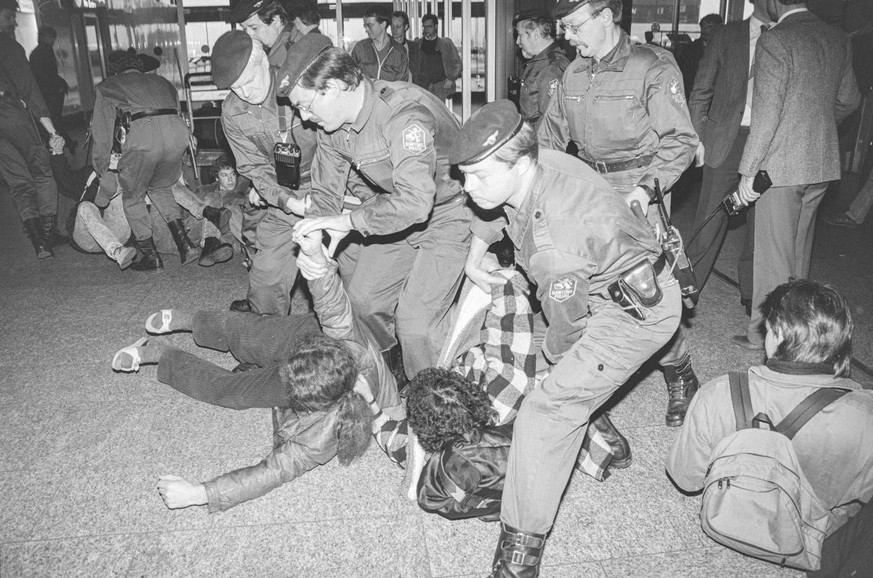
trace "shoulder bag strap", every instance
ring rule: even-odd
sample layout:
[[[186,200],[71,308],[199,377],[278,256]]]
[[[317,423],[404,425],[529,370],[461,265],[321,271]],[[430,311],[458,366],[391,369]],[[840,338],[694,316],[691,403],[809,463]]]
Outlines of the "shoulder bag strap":
[[[752,411],[747,373],[742,372],[729,372],[731,395],[735,418],[737,431],[750,428],[752,420]]]
[[[828,388],[821,388],[807,397],[797,406],[776,426],[776,430],[790,439],[792,439],[801,428],[814,416],[823,409],[850,391],[846,389]]]

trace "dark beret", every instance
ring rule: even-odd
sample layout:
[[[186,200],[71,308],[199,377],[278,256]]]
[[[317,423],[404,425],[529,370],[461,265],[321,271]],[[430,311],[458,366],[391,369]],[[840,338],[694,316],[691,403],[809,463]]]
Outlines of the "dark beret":
[[[211,70],[214,84],[221,89],[228,89],[240,77],[248,62],[253,48],[252,39],[248,34],[240,30],[232,30],[223,34],[215,43],[212,49],[211,62]]]
[[[552,16],[546,11],[538,9],[530,9],[519,12],[513,17],[513,26],[523,21],[540,19],[551,20]]]
[[[287,96],[296,84],[302,74],[319,54],[332,46],[331,40],[323,34],[311,32],[290,46],[285,61],[281,66],[277,75],[278,85],[278,96]]]
[[[516,107],[510,100],[502,99],[486,105],[473,114],[464,124],[452,148],[450,155],[450,164],[468,165],[480,162],[492,154],[520,131],[523,125],[523,119]]]
[[[228,21],[231,23],[239,23],[243,22],[258,12],[263,8],[273,3],[273,0],[240,0],[233,9],[228,17]]]
[[[553,15],[556,20],[560,19],[570,14],[590,2],[590,0],[558,0],[553,10]]]

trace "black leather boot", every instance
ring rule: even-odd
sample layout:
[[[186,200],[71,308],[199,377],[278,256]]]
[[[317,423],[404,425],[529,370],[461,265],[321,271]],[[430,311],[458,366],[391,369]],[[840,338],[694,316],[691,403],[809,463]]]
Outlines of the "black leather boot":
[[[217,228],[222,234],[226,234],[229,230],[229,225],[231,216],[231,212],[225,208],[216,208],[208,206],[202,210],[203,217],[205,218]]]
[[[492,571],[488,578],[536,578],[539,574],[540,565],[546,538],[545,534],[539,534],[523,532],[501,522],[501,531],[492,565]]]
[[[409,381],[406,375],[403,361],[401,348],[399,344],[396,344],[389,349],[382,351],[382,357],[395,379],[398,392],[405,388]]]
[[[233,257],[233,248],[230,244],[222,243],[217,237],[208,237],[205,241],[198,262],[199,266],[208,267],[213,266],[214,264],[226,262]]]
[[[48,247],[53,247],[61,245],[68,241],[67,237],[61,234],[57,228],[58,220],[57,214],[54,215],[42,215],[39,217],[41,224],[43,237]]]
[[[688,405],[700,386],[691,364],[690,355],[686,354],[677,365],[665,365],[663,369],[669,397],[665,420],[667,426],[676,427],[683,425]]]
[[[628,468],[632,461],[631,449],[627,440],[617,429],[611,421],[608,412],[603,411],[596,417],[590,421],[610,446],[613,456],[609,466],[610,468],[621,469]]]
[[[179,253],[182,265],[186,265],[199,259],[200,255],[200,250],[188,237],[181,219],[177,219],[167,223],[169,229],[176,245]]]
[[[34,217],[24,221],[25,233],[32,243],[38,259],[42,260],[54,257],[50,247],[46,242],[44,238],[41,224],[38,218]]]
[[[154,243],[153,238],[151,237],[141,240],[136,240],[136,244],[141,254],[139,258],[130,265],[130,269],[135,271],[144,272],[158,271],[163,269],[163,263]]]

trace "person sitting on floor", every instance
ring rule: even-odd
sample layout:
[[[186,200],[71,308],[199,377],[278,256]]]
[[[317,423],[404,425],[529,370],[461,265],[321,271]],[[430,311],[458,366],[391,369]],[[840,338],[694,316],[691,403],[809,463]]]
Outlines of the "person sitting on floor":
[[[820,503],[829,513],[821,557],[821,569],[813,575],[838,576],[868,575],[873,563],[873,505],[873,391],[862,390],[860,385],[850,379],[853,322],[847,302],[832,286],[822,283],[801,279],[780,285],[767,296],[761,307],[765,324],[766,366],[752,366],[747,374],[753,412],[766,414],[776,425],[809,395],[824,388],[842,388],[850,391],[818,412],[793,437],[792,444],[804,474]],[[680,489],[695,493],[703,488],[713,450],[737,429],[728,374],[711,381],[701,388],[689,406],[685,423],[671,450],[666,463],[667,471]]]

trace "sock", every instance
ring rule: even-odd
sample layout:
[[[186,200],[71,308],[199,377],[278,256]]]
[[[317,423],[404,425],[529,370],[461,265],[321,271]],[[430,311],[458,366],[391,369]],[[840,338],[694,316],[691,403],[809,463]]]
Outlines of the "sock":
[[[166,347],[165,345],[155,342],[150,342],[145,345],[138,347],[137,350],[141,360],[140,365],[151,364],[156,364],[159,362],[160,358]]]

